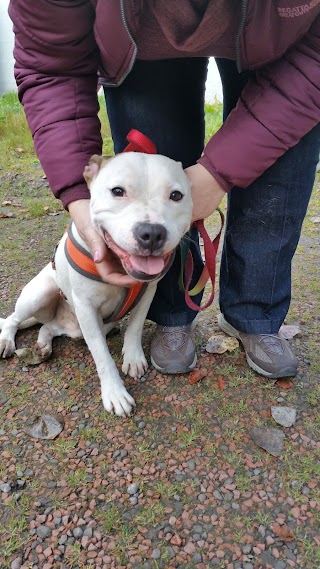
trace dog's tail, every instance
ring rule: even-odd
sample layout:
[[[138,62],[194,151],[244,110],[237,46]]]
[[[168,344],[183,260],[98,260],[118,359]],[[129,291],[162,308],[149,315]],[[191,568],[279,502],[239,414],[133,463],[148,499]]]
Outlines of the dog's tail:
[[[19,324],[18,329],[25,329],[33,326],[37,324],[39,324],[39,322],[36,318],[32,317],[25,320]],[[0,318],[0,331],[2,330],[5,320],[4,318]]]

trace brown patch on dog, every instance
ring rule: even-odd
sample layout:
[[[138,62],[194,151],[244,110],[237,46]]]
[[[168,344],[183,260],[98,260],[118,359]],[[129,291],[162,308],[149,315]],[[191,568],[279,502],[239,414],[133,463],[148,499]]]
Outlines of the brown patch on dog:
[[[83,176],[89,187],[94,178],[96,177],[99,171],[104,164],[113,158],[112,156],[108,157],[110,156],[93,155],[90,159],[88,164],[85,168],[83,174]]]

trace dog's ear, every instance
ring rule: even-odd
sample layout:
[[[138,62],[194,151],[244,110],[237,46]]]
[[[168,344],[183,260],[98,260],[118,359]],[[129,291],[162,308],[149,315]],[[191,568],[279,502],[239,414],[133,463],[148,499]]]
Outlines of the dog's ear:
[[[102,156],[98,155],[93,155],[90,159],[88,164],[85,168],[83,174],[84,178],[86,181],[88,186],[91,186],[90,185],[93,180],[97,175],[102,166],[109,160],[113,157]]]

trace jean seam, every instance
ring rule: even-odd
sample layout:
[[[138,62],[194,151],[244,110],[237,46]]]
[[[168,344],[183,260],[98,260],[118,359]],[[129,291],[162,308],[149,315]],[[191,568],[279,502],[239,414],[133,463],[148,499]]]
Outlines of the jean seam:
[[[275,288],[276,277],[281,251],[283,240],[284,239],[285,227],[287,223],[288,200],[288,189],[287,185],[285,185],[286,197],[285,209],[283,226],[282,227],[282,233],[280,242],[279,242],[277,258],[275,265],[274,271],[272,288],[271,292],[271,296],[268,307],[264,312],[267,313],[270,308],[272,307],[273,303],[273,299]]]

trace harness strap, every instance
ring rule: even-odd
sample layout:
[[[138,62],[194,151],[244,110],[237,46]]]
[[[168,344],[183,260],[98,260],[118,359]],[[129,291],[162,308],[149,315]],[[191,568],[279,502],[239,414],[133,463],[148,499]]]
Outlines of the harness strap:
[[[65,243],[65,254],[68,261],[75,270],[83,276],[99,282],[103,282],[97,270],[96,265],[90,253],[83,248],[76,240],[71,230],[71,222],[70,222],[67,229],[68,234]],[[126,297],[109,317],[104,322],[110,322],[117,321],[124,317],[128,312],[134,308],[142,297],[147,287],[148,283],[140,282],[137,281],[133,286],[127,289]]]

